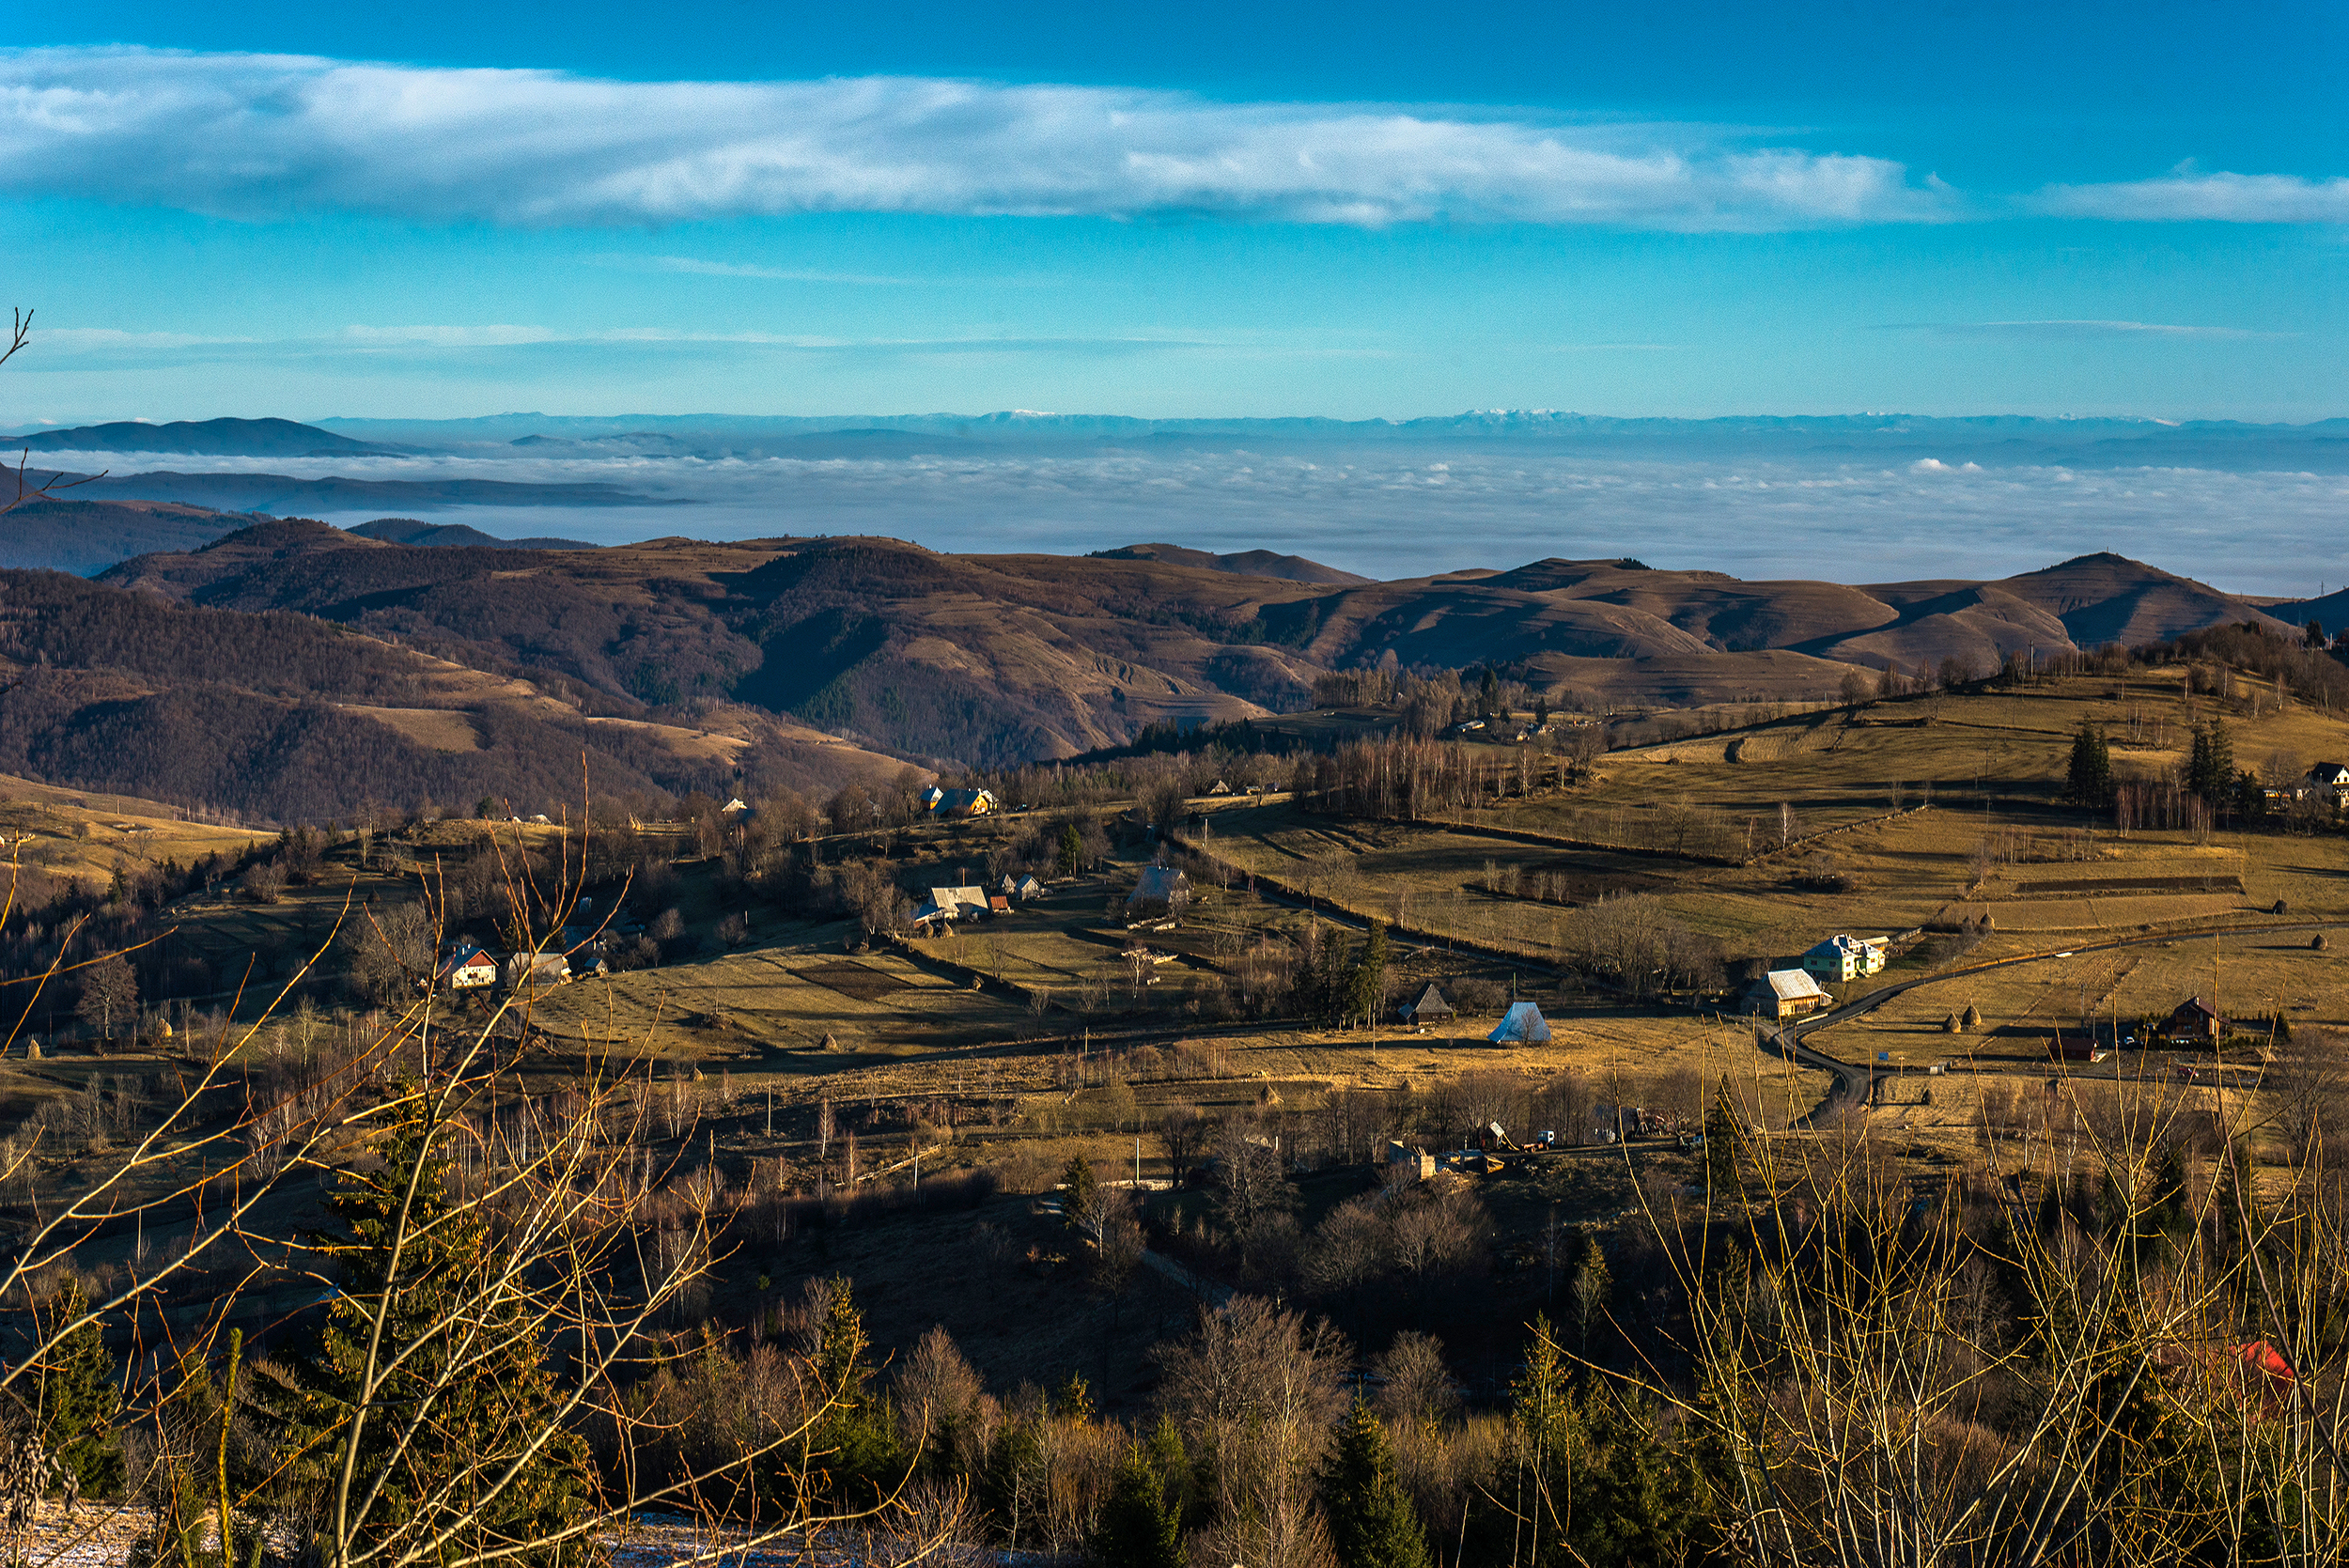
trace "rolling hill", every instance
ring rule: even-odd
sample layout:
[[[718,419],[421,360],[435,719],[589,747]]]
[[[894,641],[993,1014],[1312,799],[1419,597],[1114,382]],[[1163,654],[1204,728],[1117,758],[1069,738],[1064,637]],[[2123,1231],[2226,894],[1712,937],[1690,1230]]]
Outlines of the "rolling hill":
[[[1237,574],[1326,584],[1366,585],[1374,581],[1293,554],[1282,554],[1261,550],[1221,554],[1163,543],[1152,543],[1088,552],[1087,560],[1146,560]]]
[[[996,765],[1125,744],[1151,722],[1230,720],[1302,706],[1318,675],[1376,664],[1508,669],[1563,706],[1682,705],[1752,697],[1786,699],[1828,694],[1853,668],[1990,672],[2005,656],[2156,640],[2223,622],[2269,619],[2256,604],[2116,555],[2093,555],[1997,582],[1941,582],[1860,586],[1814,582],[1743,582],[1719,573],[1650,570],[1635,563],[1547,560],[1514,568],[1377,582],[1299,581],[1313,563],[1275,557],[1279,576],[1242,557],[1148,545],[1085,557],[944,555],[885,539],[657,540],[594,551],[406,547],[296,520],[270,520],[205,547],[127,561],[103,581],[199,608],[303,612],[483,670],[622,707],[720,703],[793,719],[891,753]]]
[[[76,489],[54,497],[29,501],[0,517],[0,567],[57,570],[89,576],[130,557],[148,552],[191,551],[254,522],[252,516],[167,502],[90,500]]]
[[[499,538],[465,524],[436,524],[413,519],[383,518],[351,527],[349,532],[364,537],[388,543],[443,548],[457,547],[524,549],[583,550],[598,548],[587,542],[556,537]]]
[[[8,438],[0,445],[39,452],[127,452],[233,457],[334,457],[388,454],[399,449],[354,439],[315,427],[279,418],[219,418],[197,422],[181,421],[161,424],[124,422],[31,432]]]
[[[788,718],[742,708],[692,722],[501,672],[479,669],[307,615],[207,609],[53,572],[0,571],[0,769],[64,787],[147,797],[186,808],[270,820],[345,820],[368,802],[403,806],[429,800],[464,809],[484,796],[539,811],[578,803],[583,788],[601,798],[786,785],[824,794],[848,780],[894,777],[903,764],[842,743]],[[431,557],[450,553],[355,541],[352,548]]]

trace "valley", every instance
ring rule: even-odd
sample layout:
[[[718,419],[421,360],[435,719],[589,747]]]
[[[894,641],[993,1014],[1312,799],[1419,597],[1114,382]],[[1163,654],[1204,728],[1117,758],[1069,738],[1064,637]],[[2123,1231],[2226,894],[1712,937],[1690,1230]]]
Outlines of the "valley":
[[[543,1234],[621,1244],[659,1343],[699,1346],[693,1382],[643,1373],[628,1396],[702,1422],[850,1299],[895,1423],[918,1418],[916,1368],[946,1366],[1006,1431],[1064,1441],[1143,1429],[1199,1334],[1278,1300],[1386,1367],[1429,1356],[1456,1406],[1428,1436],[1423,1515],[1488,1532],[1474,1454],[1522,1416],[1528,1324],[1603,1377],[1682,1376],[1710,1246],[1851,1200],[1986,1225],[2011,1203],[2073,1203],[2097,1139],[2287,1203],[2340,1105],[2334,1063],[2349,1038],[2349,836],[2328,767],[2349,756],[2349,674],[2291,615],[2110,556],[1995,583],[1855,588],[1569,562],[1375,584],[1294,559],[1143,547],[1084,558],[941,555],[881,539],[661,540],[601,549],[268,519],[80,579],[22,570],[0,576],[0,802],[16,896],[0,923],[0,986],[22,999],[0,1059],[0,1219],[23,1256],[117,1307],[122,1343],[236,1331],[262,1375],[303,1351],[313,1291],[291,1251],[389,1144],[359,1128],[419,1093],[439,1096],[459,1194],[600,1192],[599,1215]],[[990,1491],[956,1529],[1002,1543],[1022,1514]],[[1808,968],[1839,937],[1881,967],[1813,983]],[[758,1509],[705,1496],[710,1528],[755,1530]]]

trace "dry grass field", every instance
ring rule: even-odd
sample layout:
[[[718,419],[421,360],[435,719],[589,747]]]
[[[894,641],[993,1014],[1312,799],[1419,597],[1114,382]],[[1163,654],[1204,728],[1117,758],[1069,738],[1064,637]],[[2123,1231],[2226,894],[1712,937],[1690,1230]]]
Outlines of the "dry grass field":
[[[189,821],[174,807],[141,799],[65,789],[10,776],[0,776],[0,836],[6,837],[8,861],[54,879],[104,889],[117,865],[172,861],[184,865],[216,853],[233,856],[273,835],[259,831]]]
[[[1838,930],[1874,937],[1989,920],[1995,928],[1970,948],[1903,944],[1887,972],[1843,994],[1940,975],[1812,1038],[1828,1056],[1906,1070],[1833,1123],[1951,1160],[1978,1157],[1983,1115],[2068,1077],[2108,1095],[2146,1074],[2163,1093],[2258,1102],[2259,1089],[2171,1079],[2166,1052],[2057,1070],[2045,1042],[2092,1018],[2122,1033],[2195,994],[2245,1019],[2284,1016],[2299,1038],[2349,1037],[2349,976],[2297,926],[2349,920],[2349,841],[2331,833],[2132,831],[2053,804],[2072,729],[2084,715],[2108,724],[2123,776],[2176,764],[2184,726],[2216,706],[2158,673],[1797,715],[1743,733],[1610,754],[1591,784],[1432,825],[1344,819],[1310,812],[1285,798],[1192,802],[1227,886],[1209,877],[1174,929],[1128,931],[1121,900],[1150,847],[1131,839],[1103,868],[960,935],[868,946],[847,922],[804,923],[726,884],[680,835],[674,900],[700,951],[666,964],[552,988],[528,1004],[552,1080],[596,1058],[632,1063],[690,1104],[714,1143],[790,1181],[815,1180],[817,1102],[849,1105],[893,1182],[919,1146],[932,1172],[988,1164],[1017,1191],[1047,1186],[1070,1154],[1127,1166],[1139,1136],[1146,1178],[1169,1170],[1153,1126],[1190,1109],[1309,1126],[1346,1093],[1463,1108],[1500,1084],[1526,1096],[1573,1078],[1608,1102],[1672,1105],[1685,1119],[1724,1080],[1756,1120],[1785,1129],[1822,1107],[1833,1079],[1757,1049],[1750,1021],[1588,989],[1563,969],[1579,906],[1636,893],[1736,959],[1782,960]],[[420,871],[463,858],[489,834],[561,858],[560,827],[444,821],[382,846],[366,869],[341,849],[320,882],[257,906],[225,890],[174,907],[178,941],[260,1006],[353,908],[414,896]],[[1251,976],[1333,918],[1353,941],[1366,914],[1394,923],[1392,996],[1412,997],[1429,982],[1476,1001],[1454,1027],[1334,1030],[1261,1018]],[[111,803],[13,785],[8,812],[33,825],[27,861],[99,877],[117,854],[187,858],[253,839]],[[2226,711],[2240,765],[2349,755],[2349,723],[2263,697],[2248,681]],[[906,884],[973,877],[1008,823],[958,823],[900,833],[890,857]],[[1735,865],[1671,854],[1665,836],[1714,832],[1713,853],[1775,840],[1784,800],[1797,834],[1857,826]],[[1483,1038],[1510,994],[1539,1001],[1555,1031],[1547,1047],[1496,1048]],[[56,1063],[26,1093],[70,1093],[77,1063]],[[1502,833],[1596,838],[1616,849],[1563,848]],[[724,946],[719,921],[747,915],[749,938]],[[1982,1027],[1952,1036],[1943,1023],[1971,1005]]]

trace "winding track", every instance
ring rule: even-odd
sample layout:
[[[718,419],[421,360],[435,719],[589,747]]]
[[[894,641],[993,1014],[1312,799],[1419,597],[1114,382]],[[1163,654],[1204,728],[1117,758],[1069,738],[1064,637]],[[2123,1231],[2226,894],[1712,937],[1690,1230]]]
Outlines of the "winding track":
[[[1894,982],[1841,1006],[1781,1028],[1775,1036],[1757,1036],[1757,1041],[1803,1066],[1830,1073],[1835,1079],[1825,1100],[1796,1125],[1812,1127],[1855,1092],[1856,1084],[1872,1084],[1874,1078],[1923,1069],[1846,1062],[1804,1045],[1807,1036],[1842,1022],[1866,1016],[1891,999],[1913,989],[2000,969],[2036,963],[2064,961],[2091,954],[2198,939],[2349,929],[2349,921],[2325,921],[2151,933],[2084,944],[2055,951],[2015,955]]]

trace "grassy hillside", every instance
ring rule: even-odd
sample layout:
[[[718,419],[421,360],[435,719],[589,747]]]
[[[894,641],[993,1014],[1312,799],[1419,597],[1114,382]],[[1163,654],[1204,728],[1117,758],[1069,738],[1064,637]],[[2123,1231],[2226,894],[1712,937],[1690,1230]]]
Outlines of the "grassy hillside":
[[[1636,563],[1546,561],[1517,568],[1367,584],[1291,558],[1228,557],[1150,545],[1087,557],[947,556],[880,539],[662,540],[592,551],[400,548],[298,520],[248,529],[197,551],[147,556],[117,567],[105,580],[205,607],[297,610],[530,679],[570,682],[583,699],[663,707],[732,699],[893,751],[995,767],[1126,744],[1151,723],[1229,720],[1301,707],[1318,675],[1374,666],[1501,667],[1563,707],[1797,700],[1831,694],[1854,670],[1987,674],[2002,662],[2265,618],[2255,605],[2117,556],[2092,556],[1999,583],[1915,583],[1866,588],[1814,582],[1743,582],[1718,573],[1649,571]]]
[[[828,791],[849,779],[893,776],[900,765],[768,715],[743,711],[692,725],[583,712],[579,701],[514,675],[486,672],[304,615],[203,609],[51,573],[6,573],[0,625],[0,768],[65,787],[151,796],[206,815],[293,822],[347,819],[365,805],[408,806],[430,800],[465,810],[485,797],[531,813],[594,797],[730,791],[747,771],[770,784]]]

